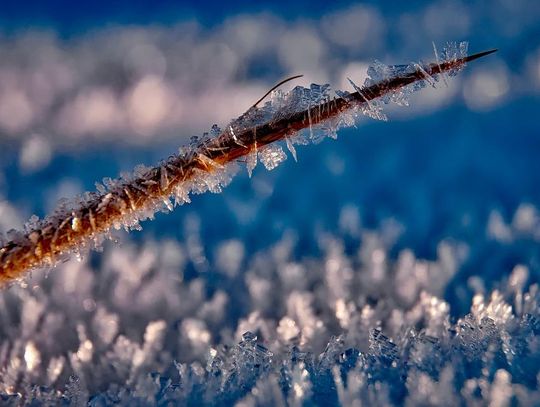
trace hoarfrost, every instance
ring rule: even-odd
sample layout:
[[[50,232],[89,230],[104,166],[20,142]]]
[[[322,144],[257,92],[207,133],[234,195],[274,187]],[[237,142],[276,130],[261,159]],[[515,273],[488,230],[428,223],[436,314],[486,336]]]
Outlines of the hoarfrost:
[[[246,157],[246,168],[249,176],[251,179],[252,173],[258,162],[258,152],[256,146],[255,149],[250,152]]]
[[[349,82],[356,92],[363,98],[364,102],[361,107],[363,114],[374,119],[378,120],[387,121],[388,119],[386,115],[382,111],[382,105],[381,101],[375,100],[376,101],[369,100],[365,97],[362,89],[358,86],[350,79],[348,78]]]
[[[329,84],[311,84],[309,88],[298,86],[286,93],[279,90],[272,92],[268,101],[260,108],[255,105],[242,115],[228,124],[225,131],[216,125],[201,136],[192,137],[189,145],[181,148],[178,156],[172,156],[153,168],[138,166],[132,174],[122,174],[119,179],[103,178],[103,185],[96,184],[97,192],[86,193],[72,200],[62,200],[53,214],[43,220],[33,217],[25,227],[25,233],[12,232],[8,237],[15,243],[7,252],[5,263],[13,266],[13,276],[21,275],[28,269],[56,264],[71,253],[79,259],[91,248],[101,248],[102,238],[111,236],[111,230],[141,230],[140,220],[153,219],[156,211],[173,211],[174,205],[189,202],[189,193],[199,194],[208,191],[218,194],[230,182],[236,171],[235,161],[245,158],[250,177],[258,158],[269,171],[275,168],[287,158],[282,148],[275,140],[284,140],[293,157],[297,159],[295,144],[318,143],[328,137],[335,139],[340,128],[354,125],[359,112],[375,119],[388,120],[381,107],[387,103],[407,104],[407,94],[429,83],[433,85],[437,79],[436,66],[419,64],[388,66],[376,61],[368,70],[369,77],[362,88],[349,79],[356,93],[336,92],[342,99],[334,100]],[[453,62],[466,55],[467,43],[449,44],[443,53],[444,63]],[[262,147],[257,150],[258,128],[262,127]],[[51,244],[41,245],[42,241],[50,240]]]
[[[258,153],[262,164],[264,165],[267,170],[271,170],[275,168],[282,162],[286,159],[286,155],[281,146],[276,144],[271,144],[261,148]]]
[[[468,48],[468,42],[464,41],[458,43],[456,42],[448,42],[442,52],[442,59],[445,61],[454,61],[467,56]],[[456,69],[449,71],[448,76],[455,76],[459,71],[459,70],[464,67],[460,67],[460,69]]]
[[[297,160],[297,155],[296,150],[293,143],[289,137],[287,137],[286,140],[286,144],[289,151],[293,157],[296,162]]]
[[[17,394],[38,402],[66,400],[72,403],[95,405],[118,403],[227,404],[238,403],[340,404],[437,405],[470,403],[488,400],[495,405],[504,405],[514,398],[532,405],[540,399],[536,390],[539,295],[537,285],[527,286],[528,273],[523,266],[514,268],[507,289],[474,296],[469,313],[452,324],[448,302],[427,291],[426,277],[436,288],[449,282],[442,270],[453,270],[463,259],[458,245],[441,244],[438,258],[428,262],[407,251],[392,261],[387,233],[357,229],[360,255],[349,255],[339,237],[325,235],[320,242],[326,250],[320,259],[294,260],[294,240],[286,238],[245,262],[249,271],[242,274],[242,242],[226,241],[218,251],[217,261],[226,267],[221,277],[228,290],[206,292],[214,276],[201,269],[190,282],[178,277],[182,269],[207,261],[200,245],[197,221],[188,222],[184,248],[175,243],[175,251],[188,253],[188,264],[170,255],[169,244],[144,244],[141,249],[112,246],[110,257],[100,266],[101,279],[88,279],[90,266],[85,260],[74,268],[68,262],[40,286],[47,293],[17,286],[0,293],[0,317],[5,328],[0,353],[3,382],[0,388],[3,400],[19,400]],[[414,280],[416,289],[407,291],[406,302],[397,294],[406,280]],[[387,265],[381,285],[360,283],[379,280],[381,260]],[[510,305],[518,301],[522,305],[519,313]],[[234,316],[240,308],[245,313],[239,320]],[[78,283],[66,284],[68,274]],[[178,376],[171,372],[176,363]],[[432,267],[434,274],[424,274]]]

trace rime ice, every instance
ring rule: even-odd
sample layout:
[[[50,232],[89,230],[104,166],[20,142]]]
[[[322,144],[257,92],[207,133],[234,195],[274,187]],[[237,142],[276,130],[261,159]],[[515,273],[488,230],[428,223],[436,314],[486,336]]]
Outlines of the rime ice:
[[[312,84],[309,88],[298,86],[287,93],[280,91],[273,92],[262,108],[253,107],[222,129],[216,125],[201,137],[193,136],[190,145],[181,148],[179,152],[153,168],[139,167],[131,174],[124,174],[118,179],[105,178],[102,185],[97,185],[97,192],[88,192],[74,199],[62,201],[54,213],[42,220],[34,218],[26,225],[24,232],[13,231],[0,249],[0,279],[7,282],[20,278],[28,270],[44,266],[53,266],[73,252],[79,259],[88,249],[101,247],[103,237],[109,237],[112,230],[141,228],[140,221],[153,218],[156,211],[172,211],[175,204],[189,202],[189,193],[199,194],[207,191],[218,193],[230,182],[235,173],[237,160],[244,160],[250,176],[259,159],[268,170],[276,168],[286,157],[280,142],[284,142],[296,161],[295,144],[317,143],[328,137],[335,139],[340,128],[353,125],[358,112],[376,119],[387,120],[381,108],[385,103],[394,102],[407,105],[407,94],[428,84],[433,85],[445,71],[455,72],[465,64],[466,43],[448,45],[443,54],[443,61],[436,55],[437,63],[387,66],[377,61],[368,70],[369,77],[362,88],[350,81],[355,93],[339,92],[337,98],[331,95],[329,85]]]
[[[282,148],[278,145],[273,144],[263,147],[259,152],[260,162],[264,165],[267,170],[271,170],[277,167],[280,163],[286,159],[286,156]]]
[[[440,242],[436,260],[419,259],[408,249],[391,258],[392,245],[381,230],[357,229],[352,250],[346,250],[342,236],[321,236],[322,256],[307,259],[294,257],[294,245],[286,237],[256,254],[246,254],[245,264],[235,251],[246,252],[240,240],[223,242],[215,259],[225,267],[220,277],[227,290],[209,290],[215,277],[206,271],[218,268],[200,246],[197,221],[191,218],[186,225],[186,236],[181,243],[163,241],[124,246],[112,245],[97,262],[67,262],[45,280],[39,272],[34,277],[42,289],[15,286],[0,293],[0,317],[3,323],[0,367],[2,374],[0,396],[4,402],[20,403],[22,397],[35,403],[56,404],[60,400],[89,405],[149,403],[154,404],[320,404],[435,405],[516,402],[532,406],[540,401],[537,387],[540,295],[537,284],[527,284],[528,272],[524,266],[517,266],[499,290],[476,292],[465,315],[450,319],[450,305],[440,296],[464,259],[459,244]],[[178,277],[187,269],[199,270],[190,281]],[[386,270],[382,277],[379,268],[384,259]]]

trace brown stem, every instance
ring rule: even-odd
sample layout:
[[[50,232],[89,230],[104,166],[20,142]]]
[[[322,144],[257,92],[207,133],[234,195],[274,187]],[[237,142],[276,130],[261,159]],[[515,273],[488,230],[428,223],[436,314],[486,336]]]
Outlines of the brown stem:
[[[70,213],[60,210],[49,216],[32,229],[7,242],[0,249],[0,283],[5,283],[21,277],[29,270],[37,267],[54,265],[60,255],[92,245],[94,240],[105,234],[116,224],[122,224],[142,211],[155,209],[159,203],[173,195],[178,187],[191,180],[199,172],[213,172],[221,165],[227,164],[247,155],[254,150],[294,134],[301,130],[337,117],[344,112],[402,88],[412,83],[426,79],[426,74],[431,76],[460,68],[466,63],[494,52],[493,50],[459,59],[427,65],[409,73],[380,82],[347,96],[330,100],[305,110],[293,113],[247,129],[228,129],[212,139],[203,141],[195,148],[186,153],[172,156],[160,165],[150,169],[132,180],[123,180],[103,193],[90,193],[82,204]],[[256,107],[249,111],[258,111]]]

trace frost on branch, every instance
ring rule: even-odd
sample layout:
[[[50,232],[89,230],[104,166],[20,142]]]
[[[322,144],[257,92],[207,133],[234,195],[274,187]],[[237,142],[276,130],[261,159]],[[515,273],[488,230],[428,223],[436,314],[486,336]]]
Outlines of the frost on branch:
[[[422,87],[427,83],[434,84],[446,72],[454,73],[466,63],[466,43],[450,44],[442,54],[443,59],[431,64],[413,64],[406,66],[385,66],[377,61],[369,70],[370,76],[362,88],[351,82],[354,92],[337,92],[337,97],[331,94],[329,85],[312,85],[308,88],[298,86],[286,93],[277,90],[261,108],[254,106],[223,129],[215,125],[201,137],[193,137],[190,145],[181,148],[179,152],[152,168],[139,167],[131,174],[126,174],[118,179],[105,178],[95,192],[89,192],[77,198],[61,202],[55,212],[42,220],[33,217],[22,232],[8,232],[8,240],[0,248],[0,282],[7,282],[22,278],[26,271],[36,268],[53,266],[73,252],[78,257],[93,248],[100,248],[103,240],[110,237],[113,229],[140,229],[140,221],[152,219],[157,211],[170,211],[178,204],[190,201],[189,195],[208,191],[218,193],[230,182],[236,170],[236,162],[241,160],[247,162],[247,170],[250,175],[259,158],[267,169],[274,169],[287,157],[278,142],[284,142],[296,160],[295,144],[317,143],[326,137],[336,138],[339,128],[353,125],[359,112],[377,119],[386,120],[381,106],[392,101],[405,105],[407,93]],[[471,60],[487,54],[472,55]]]
[[[272,144],[264,147],[259,151],[259,156],[262,163],[267,170],[271,170],[277,167],[280,163],[286,159],[286,156],[281,146],[276,144]]]

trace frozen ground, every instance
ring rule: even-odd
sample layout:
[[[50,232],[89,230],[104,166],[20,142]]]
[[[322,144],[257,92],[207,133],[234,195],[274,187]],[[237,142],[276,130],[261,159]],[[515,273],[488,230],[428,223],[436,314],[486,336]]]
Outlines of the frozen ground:
[[[143,231],[126,234],[80,262],[72,260],[0,293],[0,392],[3,404],[30,404],[153,405],[157,404],[322,405],[534,405],[539,404],[540,326],[538,283],[540,270],[540,170],[537,114],[540,85],[539,9],[537,3],[496,1],[470,5],[453,2],[420,3],[408,10],[358,6],[304,18],[242,14],[210,27],[203,25],[117,27],[57,37],[30,30],[3,36],[0,76],[0,231],[19,226],[34,213],[42,216],[51,210],[58,198],[94,188],[94,182],[141,164],[152,165],[214,122],[222,124],[250,106],[271,84],[289,74],[306,73],[306,82],[328,82],[345,89],[347,76],[360,77],[373,57],[392,64],[432,58],[431,43],[467,38],[472,52],[494,47],[501,48],[497,56],[470,66],[446,88],[428,89],[414,97],[409,108],[387,110],[390,122],[361,121],[357,128],[340,132],[338,140],[298,149],[298,164],[290,158],[271,173],[258,166],[251,179],[242,173],[222,194],[197,196],[191,203],[143,224]]]

